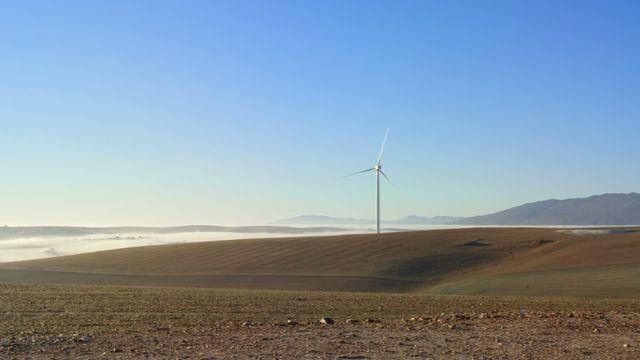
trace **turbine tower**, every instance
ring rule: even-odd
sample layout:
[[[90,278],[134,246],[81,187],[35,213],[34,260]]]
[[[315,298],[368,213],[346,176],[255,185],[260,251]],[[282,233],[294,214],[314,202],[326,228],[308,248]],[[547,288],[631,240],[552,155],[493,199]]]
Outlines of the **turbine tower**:
[[[384,139],[382,144],[378,158],[374,167],[372,168],[357,172],[346,176],[347,177],[371,171],[376,171],[376,233],[380,234],[380,175],[384,176],[390,183],[391,181],[389,178],[382,170],[381,161],[389,130],[388,128],[385,133]]]

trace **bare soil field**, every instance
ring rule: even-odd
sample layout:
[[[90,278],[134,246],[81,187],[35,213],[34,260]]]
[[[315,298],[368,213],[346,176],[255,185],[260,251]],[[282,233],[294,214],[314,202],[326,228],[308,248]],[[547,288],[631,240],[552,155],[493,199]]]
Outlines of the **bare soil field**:
[[[113,359],[149,358],[156,359],[396,359],[416,358],[443,359],[635,359],[640,358],[640,301],[593,299],[436,296],[427,295],[223,290],[206,289],[59,285],[0,285],[0,359],[98,358]],[[318,320],[329,315],[336,323],[322,325]]]
[[[125,359],[138,358],[161,359],[401,359],[636,359],[640,358],[640,233],[636,229],[560,231],[556,229],[518,229],[464,229],[381,234],[227,241],[142,247],[0,264],[0,358],[15,359]],[[321,324],[322,317],[330,317],[334,324]]]
[[[1,282],[118,285],[171,286],[253,289],[388,292],[475,295],[602,297],[640,298],[640,231],[636,228],[572,229],[533,228],[468,228],[458,229],[372,234],[222,241],[138,247],[0,264],[0,278]]]
[[[6,270],[0,269],[0,283],[34,283],[57,284],[112,285],[180,287],[206,288],[256,289],[267,290],[297,290],[371,292],[393,293],[410,291],[423,283],[415,281],[369,277],[345,276],[318,276],[254,275],[143,275],[103,274],[50,271]]]

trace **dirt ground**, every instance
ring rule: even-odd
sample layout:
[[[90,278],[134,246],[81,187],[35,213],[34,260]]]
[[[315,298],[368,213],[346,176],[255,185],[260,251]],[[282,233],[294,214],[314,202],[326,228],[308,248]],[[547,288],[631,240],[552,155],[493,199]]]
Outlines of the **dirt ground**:
[[[549,299],[473,297],[436,297],[430,296],[308,292],[273,292],[156,288],[13,285],[0,285],[0,359],[304,359],[636,359],[640,358],[640,302],[627,300]],[[331,316],[335,324],[320,324],[321,316]]]
[[[443,359],[640,359],[640,318],[636,315],[612,314],[600,315],[584,314],[549,314],[535,313],[525,317],[496,315],[482,318],[462,314],[437,316],[433,318],[373,323],[360,322],[356,324],[337,323],[333,325],[311,324],[227,324],[176,331],[166,328],[138,333],[93,335],[81,333],[66,335],[42,335],[27,333],[5,336],[0,341],[0,357],[4,359],[96,358],[117,359],[143,358],[156,359],[402,359],[410,358]]]

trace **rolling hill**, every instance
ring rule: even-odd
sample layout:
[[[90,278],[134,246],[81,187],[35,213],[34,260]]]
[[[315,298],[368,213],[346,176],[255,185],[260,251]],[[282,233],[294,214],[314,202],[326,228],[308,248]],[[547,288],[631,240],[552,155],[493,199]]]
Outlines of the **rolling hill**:
[[[398,233],[224,241],[139,247],[11,263],[0,264],[0,282],[111,284],[269,289],[325,290],[388,292],[425,292],[443,294],[479,294],[608,297],[634,297],[640,295],[640,233],[634,229],[574,230],[515,228],[475,228],[406,232]]]

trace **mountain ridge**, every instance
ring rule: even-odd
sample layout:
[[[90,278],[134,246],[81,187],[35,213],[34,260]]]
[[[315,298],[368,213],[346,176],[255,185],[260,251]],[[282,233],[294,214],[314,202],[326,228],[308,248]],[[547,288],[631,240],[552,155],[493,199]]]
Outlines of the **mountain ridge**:
[[[609,193],[580,198],[558,199],[551,199],[527,203],[489,214],[469,217],[439,216],[428,217],[416,215],[409,215],[403,218],[395,220],[381,220],[382,224],[425,225],[480,225],[517,226],[530,225],[534,226],[573,225],[592,225],[596,226],[621,225],[640,225],[640,193]],[[327,224],[375,224],[374,220],[363,219],[343,218],[319,215],[303,215],[274,222],[274,224],[314,225]]]
[[[456,223],[460,225],[571,225],[629,225],[640,224],[640,193],[608,193],[607,194],[595,195],[584,198],[559,199],[552,199],[535,202],[527,203],[491,214],[466,218]]]

